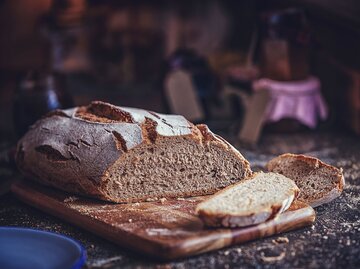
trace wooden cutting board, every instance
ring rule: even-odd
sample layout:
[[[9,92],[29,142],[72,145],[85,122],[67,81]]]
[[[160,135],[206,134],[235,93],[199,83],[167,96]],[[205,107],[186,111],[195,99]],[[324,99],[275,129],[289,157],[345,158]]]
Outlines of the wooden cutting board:
[[[21,181],[13,184],[12,190],[18,198],[30,205],[73,224],[114,242],[119,245],[156,258],[167,260],[194,255],[226,247],[232,245],[292,230],[309,225],[315,221],[315,212],[311,207],[300,202],[293,204],[291,208],[276,219],[259,225],[245,228],[229,229],[211,229],[204,227],[200,219],[193,213],[197,203],[205,198],[204,197],[129,204],[115,204],[79,197],[50,188],[41,186],[31,182]]]

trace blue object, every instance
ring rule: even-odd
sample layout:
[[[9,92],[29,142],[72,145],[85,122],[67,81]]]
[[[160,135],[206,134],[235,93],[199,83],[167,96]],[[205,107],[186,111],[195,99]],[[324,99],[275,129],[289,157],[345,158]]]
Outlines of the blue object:
[[[26,228],[6,227],[0,227],[0,268],[5,269],[76,269],[80,268],[84,265],[86,258],[86,251],[78,242],[68,237],[54,233],[31,229]]]

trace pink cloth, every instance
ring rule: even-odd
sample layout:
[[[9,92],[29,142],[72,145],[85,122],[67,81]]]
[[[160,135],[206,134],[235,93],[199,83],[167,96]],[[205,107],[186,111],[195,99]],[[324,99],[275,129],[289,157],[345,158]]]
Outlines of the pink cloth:
[[[315,77],[309,77],[308,79],[294,82],[284,82],[276,81],[264,78],[254,81],[253,86],[254,90],[269,90],[271,98],[265,113],[265,122],[275,122],[285,118],[292,118],[311,128],[316,128],[318,118],[325,120],[328,115],[328,111],[327,106],[321,94],[320,87],[320,81]]]

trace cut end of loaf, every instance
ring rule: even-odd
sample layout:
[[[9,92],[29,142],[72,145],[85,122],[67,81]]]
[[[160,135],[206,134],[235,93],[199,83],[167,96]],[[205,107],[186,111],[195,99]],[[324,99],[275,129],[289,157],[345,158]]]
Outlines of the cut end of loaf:
[[[294,180],[299,187],[301,191],[298,199],[309,204],[314,207],[331,201],[341,195],[344,185],[344,178],[341,169],[331,166],[313,157],[302,155],[291,154],[287,153],[277,157],[268,162],[267,169],[270,171],[282,174]]]
[[[211,194],[243,179],[250,175],[251,171],[246,161],[240,159],[233,151],[225,151],[222,145],[214,143],[199,144],[186,137],[178,137],[170,140],[165,138],[157,142],[156,146],[152,144],[144,145],[134,149],[118,161],[114,163],[106,173],[106,183],[103,188],[105,193],[112,201],[119,202],[134,202],[145,201],[150,198],[158,198],[185,197]]]

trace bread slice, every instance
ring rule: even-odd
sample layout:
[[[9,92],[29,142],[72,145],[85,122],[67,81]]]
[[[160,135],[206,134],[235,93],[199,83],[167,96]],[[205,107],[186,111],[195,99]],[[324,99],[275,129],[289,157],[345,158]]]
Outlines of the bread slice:
[[[298,200],[305,202],[314,207],[327,203],[338,197],[342,191],[345,183],[343,174],[341,169],[331,166],[323,162],[316,158],[308,156],[291,154],[287,153],[279,156],[273,159],[267,163],[267,169],[270,171],[282,174],[294,180],[301,191]]]
[[[222,138],[212,133],[206,125],[194,125],[179,115],[166,115],[140,109],[115,106],[107,103],[96,101],[87,106],[55,111],[36,122],[18,143],[16,160],[19,168],[26,176],[41,183],[67,191],[114,202],[139,202],[165,197],[184,197],[211,194],[252,174],[249,164],[239,152]]]
[[[202,202],[197,205],[196,212],[207,226],[219,227],[217,226],[230,227],[241,227],[258,224],[274,218],[289,207],[299,192],[298,188],[292,180],[282,175],[275,173],[266,173],[260,172],[254,174],[246,180],[228,187]]]

